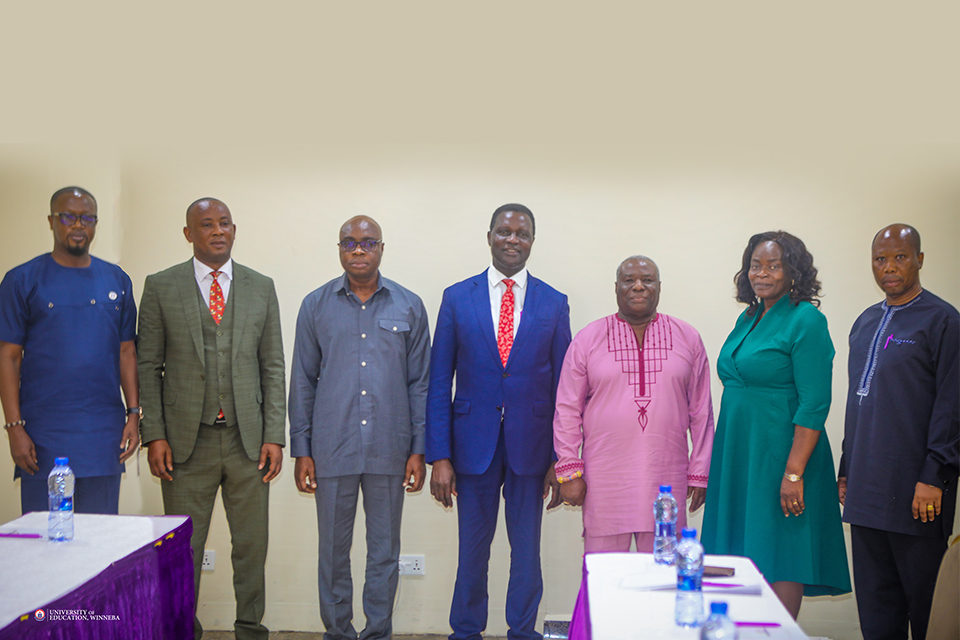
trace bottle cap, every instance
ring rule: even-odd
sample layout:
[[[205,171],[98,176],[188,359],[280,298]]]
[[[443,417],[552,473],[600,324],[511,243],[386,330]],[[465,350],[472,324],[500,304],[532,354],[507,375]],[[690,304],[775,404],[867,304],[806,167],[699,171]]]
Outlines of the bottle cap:
[[[672,486],[670,485],[660,485],[659,488],[660,493],[670,493],[672,490]]]
[[[68,466],[69,462],[69,458],[67,457],[59,457],[55,458],[55,465],[58,466]]]
[[[728,606],[726,602],[712,602],[710,606],[711,612],[713,614],[727,615]]]
[[[692,528],[683,528],[681,534],[683,538],[696,538],[697,534],[697,530]]]

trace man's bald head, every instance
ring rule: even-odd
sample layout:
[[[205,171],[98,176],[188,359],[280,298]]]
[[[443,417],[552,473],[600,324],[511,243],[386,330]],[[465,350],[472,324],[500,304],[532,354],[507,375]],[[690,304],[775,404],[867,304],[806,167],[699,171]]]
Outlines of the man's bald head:
[[[209,211],[212,208],[218,206],[229,211],[228,207],[221,200],[211,197],[206,197],[196,200],[187,207],[186,214],[186,224],[189,226],[191,215],[197,214]]]
[[[382,239],[382,232],[378,223],[370,217],[365,215],[359,215],[351,218],[344,223],[340,230],[340,238],[341,240],[356,229],[362,229],[371,234],[376,234],[372,236],[376,239]]]
[[[621,262],[617,269],[616,275],[618,280],[619,280],[623,266],[628,262],[646,263],[652,266],[656,271],[657,282],[660,282],[660,274],[658,265],[650,258],[643,255],[635,255],[627,258]]]
[[[872,244],[876,245],[877,241],[881,239],[892,238],[899,238],[908,241],[914,249],[918,256],[921,252],[921,242],[919,232],[912,226],[900,223],[896,223],[883,228],[875,236]]]

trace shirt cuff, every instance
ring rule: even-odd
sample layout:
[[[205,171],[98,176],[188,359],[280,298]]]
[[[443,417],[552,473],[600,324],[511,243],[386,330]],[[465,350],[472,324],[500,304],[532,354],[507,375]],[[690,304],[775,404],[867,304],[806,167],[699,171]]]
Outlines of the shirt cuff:
[[[920,472],[918,481],[936,487],[942,490],[947,488],[949,481],[949,474],[945,473],[945,469],[936,461],[928,457],[925,461],[924,465]]]
[[[311,446],[311,440],[309,436],[301,435],[291,435],[291,444],[290,451],[291,457],[308,457],[312,455]]]
[[[555,465],[555,473],[558,478],[569,478],[579,471],[582,474],[585,468],[583,461],[580,459],[574,459],[574,460]]]
[[[698,475],[688,474],[688,486],[693,487],[706,488],[708,485],[708,476],[704,475]]]

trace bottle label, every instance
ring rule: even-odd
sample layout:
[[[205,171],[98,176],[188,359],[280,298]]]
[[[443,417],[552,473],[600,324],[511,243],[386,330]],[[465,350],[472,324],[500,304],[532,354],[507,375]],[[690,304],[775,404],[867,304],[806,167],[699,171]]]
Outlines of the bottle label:
[[[73,511],[73,497],[64,497],[61,498],[58,510],[63,511]]]
[[[685,591],[702,591],[702,575],[684,576],[678,573],[677,586],[678,590]]]
[[[655,537],[667,537],[669,536],[676,537],[675,531],[676,525],[672,523],[657,523],[655,526]]]

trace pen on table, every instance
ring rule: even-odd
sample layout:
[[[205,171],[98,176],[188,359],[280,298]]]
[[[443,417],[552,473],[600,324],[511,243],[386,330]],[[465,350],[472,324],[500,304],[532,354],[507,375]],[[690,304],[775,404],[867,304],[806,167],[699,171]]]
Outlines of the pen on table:
[[[772,628],[779,627],[782,625],[780,623],[772,622],[735,622],[735,627],[756,628]]]
[[[0,537],[5,538],[13,538],[36,539],[45,537],[41,534],[31,533],[4,533],[0,532]]]
[[[702,586],[716,587],[721,588],[740,588],[745,586],[741,584],[725,583],[714,582],[708,581],[703,581]]]

